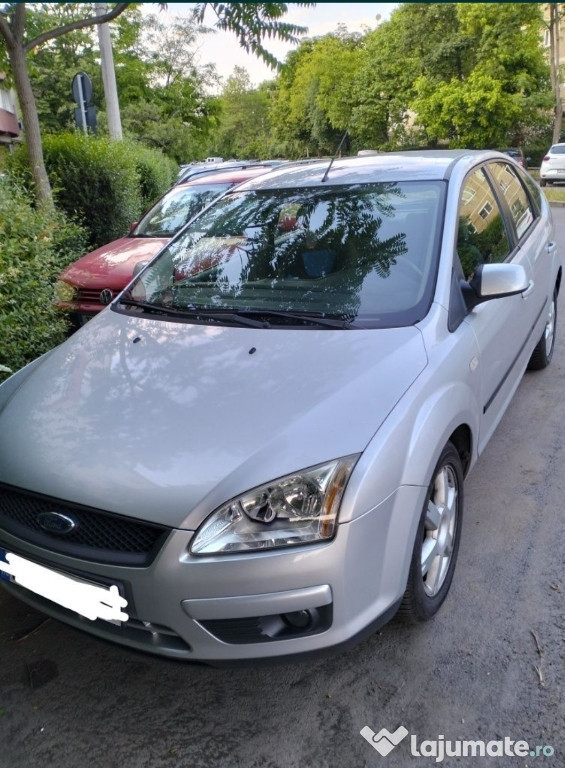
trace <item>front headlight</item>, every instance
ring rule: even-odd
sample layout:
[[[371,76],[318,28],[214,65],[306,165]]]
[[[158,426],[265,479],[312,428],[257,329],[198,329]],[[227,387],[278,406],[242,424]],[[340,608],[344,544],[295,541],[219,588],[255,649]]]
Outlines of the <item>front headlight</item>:
[[[61,280],[56,280],[54,287],[54,301],[57,303],[69,303],[74,301],[78,293],[78,289],[75,287]]]
[[[358,457],[354,455],[319,465],[284,477],[254,489],[232,500],[211,514],[197,531],[190,548],[192,554],[199,555],[221,554],[277,548],[332,539],[334,535],[338,511],[347,482]]]

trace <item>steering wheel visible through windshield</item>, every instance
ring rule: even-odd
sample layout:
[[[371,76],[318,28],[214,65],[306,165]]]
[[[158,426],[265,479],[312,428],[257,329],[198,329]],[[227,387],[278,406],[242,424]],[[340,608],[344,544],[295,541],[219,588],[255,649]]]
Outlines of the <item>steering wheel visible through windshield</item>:
[[[176,318],[184,317],[202,322],[224,314],[228,323],[236,316],[256,317],[257,325],[285,324],[285,317],[295,325],[298,318],[323,318],[340,322],[342,327],[386,327],[411,324],[424,317],[431,301],[439,243],[445,184],[436,180],[287,189],[265,189],[228,194],[213,205],[184,230],[136,280],[119,302],[123,311],[151,312]]]

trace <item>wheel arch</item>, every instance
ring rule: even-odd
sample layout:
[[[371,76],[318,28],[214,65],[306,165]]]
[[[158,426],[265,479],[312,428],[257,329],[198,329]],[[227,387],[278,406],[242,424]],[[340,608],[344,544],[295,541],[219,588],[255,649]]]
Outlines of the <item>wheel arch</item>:
[[[464,476],[469,472],[476,458],[479,423],[476,394],[471,387],[461,383],[452,383],[439,390],[434,390],[426,396],[412,401],[408,407],[395,409],[392,416],[383,423],[361,456],[347,488],[340,514],[340,521],[347,522],[369,511],[402,486],[427,487],[434,468],[446,444],[451,441],[459,454],[463,467]]]
[[[449,440],[454,446],[460,456],[464,477],[466,477],[470,468],[473,446],[473,440],[470,426],[466,423],[462,423],[450,435]]]

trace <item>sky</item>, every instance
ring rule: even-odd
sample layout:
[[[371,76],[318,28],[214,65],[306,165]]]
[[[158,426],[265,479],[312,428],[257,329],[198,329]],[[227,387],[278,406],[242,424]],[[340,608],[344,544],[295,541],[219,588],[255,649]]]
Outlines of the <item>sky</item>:
[[[318,2],[314,8],[300,8],[290,3],[288,13],[280,20],[308,27],[307,36],[312,37],[323,35],[335,30],[339,23],[345,24],[350,32],[361,31],[363,26],[373,29],[382,21],[388,19],[392,11],[398,4],[394,3],[336,3]],[[234,66],[242,66],[248,71],[252,84],[256,85],[275,76],[274,72],[256,57],[246,53],[239,45],[233,33],[217,32],[202,39],[199,54],[200,64],[214,62],[221,77],[226,78],[232,73]],[[282,61],[293,46],[276,41],[267,40],[266,48]],[[188,3],[169,3],[167,13],[176,16],[187,15],[192,5]],[[145,3],[148,12],[155,13],[155,4]],[[205,24],[212,25],[214,15],[206,15]]]

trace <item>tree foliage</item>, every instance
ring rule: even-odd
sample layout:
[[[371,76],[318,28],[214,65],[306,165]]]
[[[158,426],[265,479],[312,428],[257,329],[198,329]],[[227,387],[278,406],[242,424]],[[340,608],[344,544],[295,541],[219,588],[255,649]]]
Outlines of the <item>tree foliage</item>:
[[[269,111],[272,90],[268,82],[255,89],[251,86],[249,74],[243,67],[235,67],[232,75],[228,78],[216,103],[218,111],[218,123],[210,139],[209,154],[226,158],[255,159],[267,159],[278,152],[273,141],[270,128]]]
[[[296,51],[289,55],[284,69],[277,78],[271,116],[274,132],[291,156],[333,151],[339,131],[348,126],[352,149],[363,147],[390,149],[410,145],[442,145],[480,147],[523,143],[546,130],[550,102],[548,68],[540,42],[541,6],[531,3],[405,3],[393,11],[390,20],[363,35],[350,34],[343,29],[319,39],[303,41]]]
[[[36,102],[29,72],[28,55],[35,50],[73,32],[109,22],[122,14],[132,3],[116,3],[108,13],[99,16],[92,14],[92,4],[71,4],[83,7],[83,15],[61,23],[60,19],[46,21],[46,14],[41,15],[41,7],[36,14],[28,14],[27,3],[6,3],[0,7],[0,37],[3,41],[19,100],[27,139],[31,168],[38,200],[49,207],[53,205],[52,193],[44,162],[40,126]],[[304,29],[280,20],[289,8],[285,3],[200,3],[195,6],[193,19],[202,20],[208,7],[215,13],[217,27],[235,33],[242,46],[275,66],[276,60],[264,45],[267,38],[295,41]],[[175,49],[179,56],[182,51],[182,46]],[[36,26],[38,21],[44,22],[45,26]]]
[[[201,24],[205,19],[206,11],[210,10],[215,20],[214,26],[220,30],[234,33],[243,49],[256,55],[274,68],[279,67],[279,62],[268,50],[265,46],[265,39],[278,39],[286,42],[295,43],[299,42],[299,36],[307,32],[306,28],[280,20],[288,12],[288,3],[235,3],[197,3],[194,9],[194,19]],[[311,2],[292,3],[297,7],[307,7],[316,5]]]
[[[525,126],[535,122],[540,108],[548,106],[548,71],[540,43],[541,14],[540,5],[529,3],[475,3],[471,4],[456,4],[456,25],[454,33],[458,39],[466,42],[460,70],[446,74],[445,70],[435,67],[422,74],[415,84],[417,95],[412,105],[429,140],[448,139],[452,146],[467,146],[474,147],[503,145],[523,140]]]

